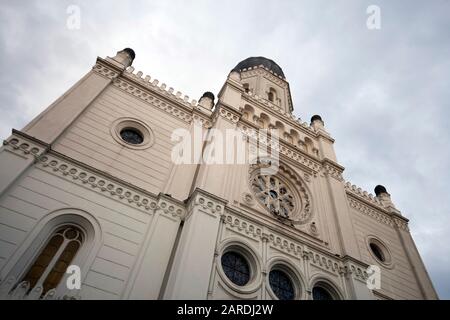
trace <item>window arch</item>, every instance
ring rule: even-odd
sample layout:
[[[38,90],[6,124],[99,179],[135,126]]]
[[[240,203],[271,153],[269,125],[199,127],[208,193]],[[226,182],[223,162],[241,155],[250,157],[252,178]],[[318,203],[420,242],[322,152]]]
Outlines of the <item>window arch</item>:
[[[341,300],[341,295],[333,284],[327,280],[321,280],[323,279],[316,281],[312,287],[312,299],[315,300]]]
[[[78,227],[73,225],[64,225],[53,232],[50,236],[48,241],[27,272],[21,281],[28,282],[30,290],[38,286],[42,287],[42,295],[45,295],[48,291],[57,287],[66,271],[67,268],[71,263],[82,245],[85,238],[84,232]]]
[[[67,295],[73,297],[77,295],[79,291],[68,289],[64,284],[65,280],[69,275],[64,272],[56,288],[51,288],[46,294],[42,294],[43,286],[36,285],[42,276],[41,283],[45,282],[42,272],[34,270],[34,280],[28,274],[39,259],[42,252],[46,250],[46,246],[50,243],[53,237],[58,233],[64,232],[64,228],[70,227],[75,228],[80,232],[78,240],[82,243],[79,247],[73,244],[64,252],[64,248],[60,249],[65,255],[65,261],[73,255],[73,257],[69,265],[76,265],[80,267],[82,284],[87,274],[89,267],[93,262],[102,242],[102,233],[101,226],[95,217],[88,212],[77,208],[62,208],[49,213],[40,219],[30,232],[26,239],[12,256],[7,264],[3,267],[1,276],[5,279],[3,297],[16,297],[13,299],[57,299]],[[58,256],[54,249],[48,248],[47,252],[53,252],[52,258]],[[40,263],[45,266],[49,267],[50,262]],[[53,244],[59,244],[57,238],[53,240]],[[34,281],[34,287],[30,286],[30,280]],[[69,233],[66,237],[70,238],[74,236]],[[55,272],[51,276],[56,277]],[[59,261],[56,257],[54,261]],[[51,284],[49,277],[49,287]],[[51,274],[51,270],[47,274]]]

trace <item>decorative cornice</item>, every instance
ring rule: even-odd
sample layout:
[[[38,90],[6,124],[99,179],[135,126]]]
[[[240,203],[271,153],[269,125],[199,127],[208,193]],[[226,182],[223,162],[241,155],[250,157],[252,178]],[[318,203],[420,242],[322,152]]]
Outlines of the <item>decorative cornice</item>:
[[[111,80],[116,78],[124,71],[122,70],[121,70],[116,66],[106,60],[101,58],[97,58],[97,63],[93,66],[92,71],[106,78]]]
[[[115,199],[127,205],[133,205],[142,211],[149,213],[159,209],[166,214],[175,217],[183,218],[185,214],[184,206],[177,201],[163,194],[157,196],[148,193],[141,190],[137,190],[99,173],[82,166],[78,163],[76,164],[68,160],[66,156],[64,160],[53,153],[56,153],[52,151],[40,157],[36,166],[41,168],[45,171],[62,177],[72,182],[95,191],[104,195]]]
[[[47,151],[50,147],[50,145],[17,130],[13,129],[12,134],[8,139],[3,141],[4,148],[12,152],[22,156],[29,157],[33,157],[36,161],[40,155]]]
[[[202,211],[215,216],[221,216],[224,212],[225,205],[227,204],[227,201],[203,190],[198,188],[196,188],[187,201],[188,203],[187,207],[188,215],[189,216],[195,208],[200,208]]]
[[[378,209],[366,204],[358,199],[352,198],[354,197],[349,197],[348,200],[351,207],[368,216],[369,216],[379,222],[387,225],[391,227],[394,227],[394,222],[392,218],[386,213]]]
[[[216,108],[214,112],[212,117],[213,119],[213,123],[216,122],[216,121],[219,116],[223,118],[234,125],[236,125],[239,121],[242,115],[242,114],[233,108],[222,102],[220,102],[220,103],[216,105]]]
[[[409,231],[408,220],[406,218],[397,216],[393,216],[393,221],[398,228],[404,231],[410,232]]]
[[[323,250],[317,250],[306,244],[292,240],[257,224],[249,220],[231,213],[232,212],[228,207],[223,217],[223,220],[225,224],[236,232],[252,238],[258,238],[271,244],[275,248],[285,253],[295,257],[307,260],[316,267],[336,274],[344,273],[345,271],[342,258],[336,257],[324,252]]]
[[[345,168],[336,163],[328,159],[325,159],[322,161],[323,165],[323,169],[326,174],[334,178],[339,181],[343,181],[344,180],[342,174]]]
[[[356,186],[351,184],[350,182],[346,182],[344,186],[347,193],[348,194],[352,195],[358,199],[362,200],[368,204],[373,206],[384,211],[385,209],[382,203],[378,198]]]
[[[12,135],[8,140],[4,141],[4,146],[12,152],[34,158],[36,166],[47,172],[61,177],[69,181],[93,190],[104,195],[115,199],[129,205],[133,205],[145,212],[151,213],[155,210],[160,209],[166,214],[176,217],[184,218],[185,212],[184,203],[163,194],[155,195],[133,186],[117,178],[93,168],[50,149],[50,145],[46,144],[19,131],[14,130]]]

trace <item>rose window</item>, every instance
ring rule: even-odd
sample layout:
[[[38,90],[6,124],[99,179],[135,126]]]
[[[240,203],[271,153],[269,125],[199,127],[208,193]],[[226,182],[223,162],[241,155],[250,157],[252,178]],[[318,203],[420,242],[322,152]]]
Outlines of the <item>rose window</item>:
[[[278,178],[275,176],[271,176],[257,175],[253,180],[252,187],[257,199],[273,214],[288,218],[292,216],[295,209],[296,209],[294,196],[287,186]]]
[[[309,221],[312,217],[311,200],[309,192],[301,180],[293,176],[289,180],[283,175],[267,175],[261,174],[260,170],[255,170],[251,175],[251,188],[258,202],[268,210],[272,214],[280,218],[285,219],[294,224],[303,224]]]

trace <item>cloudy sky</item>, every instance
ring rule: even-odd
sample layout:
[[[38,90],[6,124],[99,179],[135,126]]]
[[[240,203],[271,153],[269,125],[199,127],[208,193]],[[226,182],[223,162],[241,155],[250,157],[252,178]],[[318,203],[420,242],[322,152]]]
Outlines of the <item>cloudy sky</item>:
[[[314,113],[321,115],[329,132],[333,135],[339,162],[346,167],[344,178],[372,193],[375,184],[385,185],[399,209],[410,221],[411,231],[441,298],[450,299],[450,147],[450,17],[450,1],[348,1],[163,1],[2,1],[0,8],[0,138],[6,138],[13,128],[20,129],[66,90],[93,66],[97,56],[106,57],[125,47],[132,47],[137,55],[133,66],[197,100],[204,91],[218,92],[228,73],[238,62],[249,56],[261,55],[273,59],[282,67],[291,87],[296,116],[307,122]],[[381,10],[381,29],[369,30],[366,25],[368,5],[377,5]],[[67,28],[69,5],[76,5],[80,10],[80,29]]]

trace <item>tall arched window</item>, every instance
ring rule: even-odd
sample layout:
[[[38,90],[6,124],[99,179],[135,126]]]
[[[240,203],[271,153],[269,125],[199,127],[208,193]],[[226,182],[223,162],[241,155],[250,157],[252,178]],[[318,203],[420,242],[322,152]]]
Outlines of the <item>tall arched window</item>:
[[[49,238],[47,243],[34,262],[22,280],[30,283],[29,289],[33,289],[37,286],[42,286],[43,290],[41,295],[45,295],[48,291],[57,287],[71,262],[72,261],[82,245],[84,240],[84,234],[78,227],[71,225],[67,225],[57,229]]]

